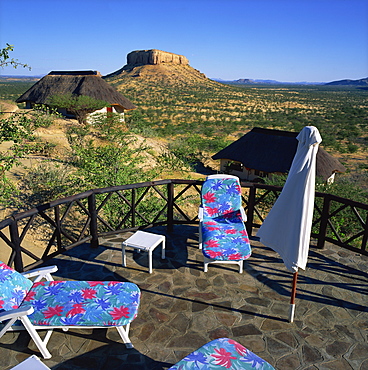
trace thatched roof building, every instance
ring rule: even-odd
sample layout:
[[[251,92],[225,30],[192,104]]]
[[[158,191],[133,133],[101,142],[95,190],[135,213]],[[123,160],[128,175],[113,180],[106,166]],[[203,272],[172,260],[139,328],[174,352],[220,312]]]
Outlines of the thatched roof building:
[[[41,79],[15,101],[18,103],[25,102],[29,108],[36,104],[47,104],[47,99],[54,95],[70,94],[77,95],[86,95],[98,100],[104,100],[113,106],[117,112],[122,112],[126,110],[131,110],[137,107],[112,86],[102,79],[101,74],[96,71],[52,71]]]
[[[260,177],[265,177],[271,174],[284,174],[288,172],[297,149],[298,142],[296,138],[298,133],[294,132],[259,128],[256,127],[236,141],[213,156],[212,159],[221,159],[221,172],[229,172],[243,179],[250,180],[254,180]],[[345,167],[335,158],[319,147],[316,164],[316,176],[321,178],[325,181],[333,181],[334,174],[337,172],[345,172]]]

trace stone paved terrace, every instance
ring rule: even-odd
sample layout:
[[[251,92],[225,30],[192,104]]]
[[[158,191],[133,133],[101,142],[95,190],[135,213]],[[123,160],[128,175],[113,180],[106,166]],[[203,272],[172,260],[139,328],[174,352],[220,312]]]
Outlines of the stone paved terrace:
[[[50,340],[48,347],[53,357],[42,361],[52,369],[133,369],[166,369],[192,351],[211,340],[220,337],[229,337],[239,342],[274,366],[278,370],[310,369],[359,370],[368,369],[368,262],[368,257],[330,245],[323,250],[311,248],[307,270],[299,272],[295,319],[294,323],[287,322],[292,277],[275,252],[252,240],[253,255],[245,262],[243,275],[238,273],[237,267],[230,265],[210,265],[208,273],[203,272],[202,255],[198,248],[198,226],[175,226],[174,233],[168,234],[163,226],[149,230],[167,235],[167,260],[160,261],[160,247],[154,251],[154,273],[148,274],[147,254],[134,252],[129,248],[127,254],[127,268],[121,267],[121,242],[132,234],[128,233],[102,239],[98,249],[92,249],[87,245],[75,248],[66,254],[53,259],[47,264],[57,264],[59,268],[56,278],[70,280],[111,280],[130,281],[138,284],[142,292],[141,304],[138,316],[131,326],[130,336],[135,348],[126,349],[115,329],[55,331]],[[9,369],[33,354],[41,356],[26,332],[6,334],[0,341],[0,369]]]

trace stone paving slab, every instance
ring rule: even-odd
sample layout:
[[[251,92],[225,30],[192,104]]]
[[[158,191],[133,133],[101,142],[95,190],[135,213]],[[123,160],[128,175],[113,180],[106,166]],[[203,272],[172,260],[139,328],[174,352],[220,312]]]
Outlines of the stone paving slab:
[[[153,255],[153,273],[149,275],[147,254],[127,250],[127,268],[122,268],[121,242],[133,234],[128,233],[101,239],[99,248],[93,249],[88,245],[77,247],[47,263],[58,265],[57,278],[68,280],[114,280],[134,282],[141,288],[142,296],[138,317],[131,323],[130,338],[136,348],[126,349],[115,328],[71,330],[66,333],[55,329],[48,346],[53,358],[42,361],[52,369],[153,369],[166,369],[192,351],[213,339],[221,337],[229,337],[239,342],[278,369],[310,369],[359,370],[368,369],[368,257],[330,245],[323,250],[310,249],[307,271],[299,271],[295,318],[294,323],[287,322],[292,277],[276,253],[253,239],[251,243],[253,252],[251,258],[244,263],[244,272],[240,275],[236,266],[228,265],[210,265],[207,273],[203,273],[203,258],[198,246],[198,226],[175,226],[173,233],[169,234],[164,227],[145,230],[167,235],[166,261],[160,259],[160,248],[156,248]],[[0,340],[0,369],[9,369],[33,354],[41,356],[26,332],[5,334]]]

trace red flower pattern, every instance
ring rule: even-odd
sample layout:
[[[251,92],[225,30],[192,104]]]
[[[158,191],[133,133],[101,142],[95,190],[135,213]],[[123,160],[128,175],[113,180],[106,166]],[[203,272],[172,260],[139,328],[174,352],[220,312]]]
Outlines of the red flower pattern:
[[[47,319],[51,318],[56,315],[58,316],[61,316],[61,313],[63,309],[63,306],[56,305],[55,307],[48,307],[48,309],[42,312],[46,320]]]
[[[32,301],[34,298],[36,294],[36,292],[34,291],[29,291],[24,299],[24,301]]]
[[[209,248],[215,248],[219,247],[219,242],[215,240],[211,239],[206,242],[205,243],[206,247]]]
[[[4,269],[11,270],[13,269],[4,263],[1,263],[0,265],[1,269]]]
[[[206,206],[205,208],[209,216],[213,216],[217,214],[219,212],[218,208],[214,207],[215,208],[208,207]]]
[[[206,228],[208,229],[207,230],[211,231],[220,230],[220,228],[219,227],[211,226]]]
[[[83,308],[83,304],[74,304],[72,309],[66,314],[67,317],[77,315],[75,314],[80,314],[85,312],[87,311]]]
[[[83,293],[82,295],[84,299],[92,299],[96,298],[96,290],[92,289],[82,289],[82,293]]]
[[[205,203],[212,203],[216,201],[216,197],[214,193],[208,192],[207,193],[203,195],[203,199],[207,202]]]
[[[205,221],[204,224],[207,225],[217,225],[217,222],[213,221]]]
[[[35,282],[33,285],[33,287],[36,287],[42,285],[40,286],[45,286],[46,284],[46,282],[44,281],[38,281],[40,282]]]
[[[129,308],[124,306],[122,306],[119,308],[116,307],[111,311],[109,313],[112,317],[114,320],[118,320],[122,318],[122,317],[129,318]]]
[[[51,286],[61,284],[65,283],[62,281],[50,281],[49,284]]]
[[[236,253],[232,254],[228,256],[229,260],[240,260],[242,259],[242,255],[239,253]]]
[[[99,285],[103,285],[105,284],[101,281],[88,281],[88,283],[90,287],[94,287]]]
[[[239,343],[231,339],[229,339],[229,343],[233,345],[234,345],[235,349],[239,355],[244,356],[246,355],[247,351],[246,347],[245,347]]]
[[[217,364],[223,366],[228,369],[231,367],[231,360],[236,359],[236,357],[235,356],[231,356],[231,352],[227,352],[224,348],[220,348],[219,350],[215,348],[215,351],[219,354],[212,354],[211,356],[215,358],[216,358]]]
[[[210,250],[208,250],[207,253],[208,254],[210,258],[215,258],[219,256],[221,256],[222,253],[221,252],[217,252]]]
[[[110,281],[108,285],[111,285],[109,286],[114,285],[121,283],[118,281]]]
[[[228,229],[224,231],[226,232],[224,233],[229,234],[235,234],[238,232],[234,229]]]

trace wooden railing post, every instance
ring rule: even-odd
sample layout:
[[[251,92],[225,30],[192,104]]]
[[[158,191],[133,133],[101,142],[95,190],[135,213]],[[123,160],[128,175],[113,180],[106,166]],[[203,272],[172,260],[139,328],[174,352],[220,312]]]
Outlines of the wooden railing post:
[[[247,216],[246,227],[248,235],[248,236],[252,236],[252,230],[254,217],[254,213],[256,194],[256,188],[254,185],[249,187],[249,196],[248,201]]]
[[[324,198],[323,207],[321,216],[320,227],[319,231],[318,236],[317,248],[322,249],[324,248],[325,239],[326,235],[327,228],[329,216],[330,205],[331,199],[329,195],[325,193]]]
[[[22,259],[21,250],[20,240],[17,221],[15,220],[14,219],[10,225],[10,235],[11,241],[13,245],[15,254],[14,261],[14,269],[19,272],[23,272],[24,268]]]
[[[169,232],[173,232],[174,219],[173,214],[174,214],[173,210],[174,206],[174,184],[171,182],[167,184],[168,199],[167,204],[167,231]]]
[[[90,215],[90,233],[92,238],[91,239],[91,247],[96,248],[98,248],[99,244],[98,239],[97,216],[96,201],[95,195],[93,192],[92,194],[88,196],[88,208]]]
[[[61,241],[61,230],[60,213],[60,209],[59,205],[57,205],[54,210],[55,214],[56,233],[57,249],[59,252],[61,249],[62,244]]]
[[[135,227],[136,219],[136,200],[136,189],[134,188],[132,188],[131,208],[132,221],[132,225],[133,229]]]
[[[368,212],[367,215],[365,222],[365,227],[363,237],[362,239],[361,250],[364,251],[366,250],[366,248],[368,240]]]

